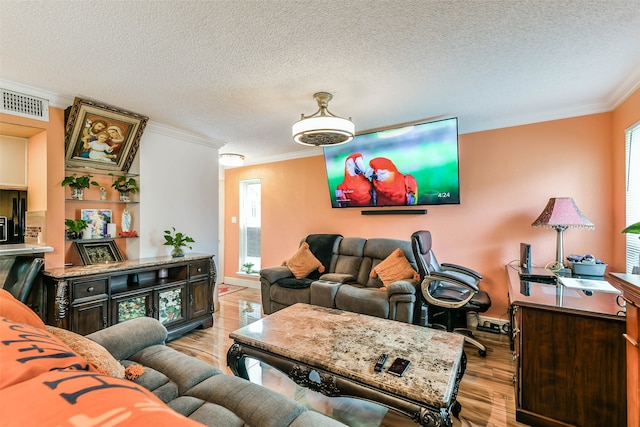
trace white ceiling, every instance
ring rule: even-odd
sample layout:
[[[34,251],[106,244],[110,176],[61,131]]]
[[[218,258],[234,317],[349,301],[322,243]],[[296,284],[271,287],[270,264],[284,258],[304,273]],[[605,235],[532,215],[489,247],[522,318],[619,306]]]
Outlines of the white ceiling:
[[[458,0],[273,0],[165,1],[135,0],[0,1],[0,80],[49,91],[69,100],[76,96],[94,99],[148,116],[154,122],[183,130],[226,144],[220,151],[245,153],[249,164],[314,153],[318,150],[293,143],[290,126],[304,114],[311,114],[318,108],[312,96],[318,90],[334,94],[328,108],[338,116],[352,117],[358,131],[438,116],[457,116],[463,133],[611,110],[640,84],[640,0],[488,0],[480,1]]]

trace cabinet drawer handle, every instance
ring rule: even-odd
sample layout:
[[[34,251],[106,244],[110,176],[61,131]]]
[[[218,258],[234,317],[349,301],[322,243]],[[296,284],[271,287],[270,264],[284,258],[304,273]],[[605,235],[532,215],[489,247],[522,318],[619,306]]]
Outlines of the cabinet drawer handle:
[[[96,289],[92,286],[88,288],[87,290],[88,292],[92,292]]]
[[[200,266],[198,269],[197,267],[197,272],[200,272],[198,273],[202,272],[202,268]]]

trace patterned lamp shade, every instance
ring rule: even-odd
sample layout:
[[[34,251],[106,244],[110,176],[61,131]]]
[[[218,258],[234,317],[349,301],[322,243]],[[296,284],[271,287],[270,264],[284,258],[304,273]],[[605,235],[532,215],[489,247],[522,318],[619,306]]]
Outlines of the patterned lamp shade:
[[[571,197],[563,197],[561,198],[550,198],[548,203],[540,215],[532,224],[533,227],[555,228],[557,227],[572,228],[595,229],[594,224],[585,217],[575,203]]]

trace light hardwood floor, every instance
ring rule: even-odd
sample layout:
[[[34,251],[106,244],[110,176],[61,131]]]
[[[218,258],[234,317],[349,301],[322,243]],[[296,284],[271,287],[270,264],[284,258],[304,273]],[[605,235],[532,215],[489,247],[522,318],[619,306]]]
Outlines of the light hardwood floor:
[[[459,419],[453,418],[453,426],[472,426],[519,427],[527,425],[515,422],[515,411],[514,388],[512,382],[515,367],[510,350],[507,336],[478,332],[477,336],[487,347],[487,356],[483,359],[472,346],[465,347],[468,359],[467,368],[460,385],[458,399],[463,407]],[[226,353],[232,343],[229,333],[262,317],[262,311],[259,289],[245,289],[220,296],[220,310],[214,314],[214,327],[196,330],[168,343],[171,347],[209,363],[232,375],[226,364]],[[256,362],[250,369],[251,380],[295,399],[348,425],[361,427],[388,426],[417,426],[413,421],[383,407],[371,403],[348,398],[328,398],[312,391],[298,387],[284,375],[275,370]]]

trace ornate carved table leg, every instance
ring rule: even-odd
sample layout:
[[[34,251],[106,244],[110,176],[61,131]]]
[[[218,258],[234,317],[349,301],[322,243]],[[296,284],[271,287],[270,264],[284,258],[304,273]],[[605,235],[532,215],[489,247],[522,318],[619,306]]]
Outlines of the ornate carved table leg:
[[[249,376],[246,368],[245,355],[242,347],[239,343],[234,343],[229,349],[227,353],[227,364],[235,376],[237,376],[249,380]]]
[[[54,305],[55,309],[54,317],[56,322],[56,326],[62,328],[67,328],[67,309],[69,305],[69,300],[68,283],[65,279],[56,283],[56,292]]]

